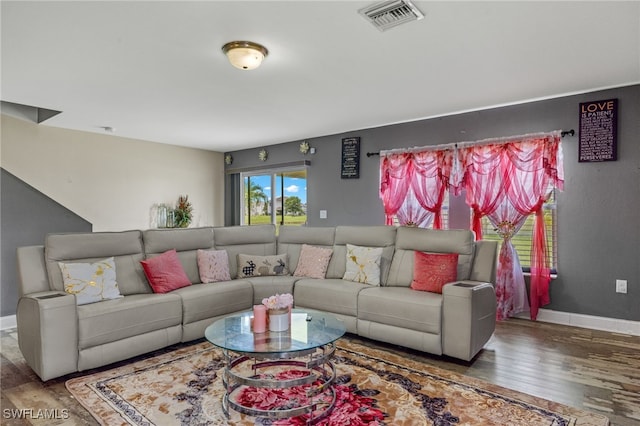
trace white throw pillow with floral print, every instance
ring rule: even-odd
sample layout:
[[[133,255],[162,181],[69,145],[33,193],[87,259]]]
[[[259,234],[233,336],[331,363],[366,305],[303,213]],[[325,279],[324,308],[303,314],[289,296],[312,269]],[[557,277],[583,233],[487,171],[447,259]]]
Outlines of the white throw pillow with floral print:
[[[113,257],[112,257],[92,263],[67,263],[59,262],[59,266],[61,270],[63,278],[65,292],[75,295],[77,305],[93,303],[105,300],[114,299],[124,297],[120,294],[116,279],[116,265]]]
[[[347,244],[346,261],[346,271],[342,279],[346,280],[374,285],[380,285],[380,265],[383,252],[383,248],[379,247],[365,247]]]

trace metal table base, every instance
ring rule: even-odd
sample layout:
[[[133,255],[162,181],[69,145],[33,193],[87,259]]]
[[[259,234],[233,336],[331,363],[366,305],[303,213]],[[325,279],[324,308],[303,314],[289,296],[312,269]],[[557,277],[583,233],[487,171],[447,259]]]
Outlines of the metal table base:
[[[335,352],[335,342],[314,349],[292,352],[262,354],[254,353],[247,354],[223,349],[226,364],[222,380],[226,391],[223,397],[222,404],[223,411],[229,416],[229,409],[248,415],[273,419],[289,418],[309,414],[308,424],[315,424],[330,415],[336,403],[336,394],[333,386],[336,376],[336,369],[331,359]],[[237,402],[234,397],[244,388],[248,387],[272,389],[285,389],[318,383],[308,388],[307,395],[310,399],[310,404],[287,409],[263,410],[245,406]],[[292,379],[280,380],[269,378],[259,377],[260,370],[278,366],[292,366],[304,368],[310,372],[308,376]],[[251,369],[255,375],[248,377],[235,373],[236,368],[248,362],[253,362]]]

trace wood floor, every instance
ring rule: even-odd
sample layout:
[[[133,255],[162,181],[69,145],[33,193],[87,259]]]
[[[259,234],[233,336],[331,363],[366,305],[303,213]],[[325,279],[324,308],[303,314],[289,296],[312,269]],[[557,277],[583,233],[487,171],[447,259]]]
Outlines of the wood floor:
[[[465,363],[446,357],[438,357],[350,336],[354,341],[400,353],[439,367],[451,370],[505,387],[572,406],[604,414],[611,420],[611,424],[623,426],[640,425],[640,337],[631,336],[516,319],[498,323],[496,333],[472,363]],[[1,408],[0,425],[95,425],[93,418],[66,391],[64,383],[67,379],[96,371],[83,372],[42,383],[25,363],[18,349],[16,330],[1,331]],[[38,409],[58,410],[58,420],[44,419],[19,420],[10,418],[13,408],[32,409],[35,418]]]

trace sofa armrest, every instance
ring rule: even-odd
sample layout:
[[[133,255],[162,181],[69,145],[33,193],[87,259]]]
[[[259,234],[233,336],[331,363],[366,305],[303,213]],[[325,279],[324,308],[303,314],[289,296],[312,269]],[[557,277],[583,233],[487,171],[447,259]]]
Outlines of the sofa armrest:
[[[498,241],[481,240],[476,242],[475,251],[472,268],[469,279],[472,281],[486,282],[495,284],[496,278],[498,247]]]
[[[46,291],[50,290],[47,272],[44,257],[44,246],[27,246],[17,248],[16,255],[17,261],[18,283],[19,296],[23,296],[27,294]]]
[[[44,381],[77,371],[78,359],[78,335],[77,306],[74,296],[63,292],[55,291],[47,291],[26,295],[19,299],[17,309],[17,324],[19,347],[27,363],[38,375]]]
[[[473,281],[460,281],[447,284],[443,287],[443,309],[442,340],[443,354],[468,361],[472,359],[482,348],[494,332],[496,319],[496,296],[492,284]]]

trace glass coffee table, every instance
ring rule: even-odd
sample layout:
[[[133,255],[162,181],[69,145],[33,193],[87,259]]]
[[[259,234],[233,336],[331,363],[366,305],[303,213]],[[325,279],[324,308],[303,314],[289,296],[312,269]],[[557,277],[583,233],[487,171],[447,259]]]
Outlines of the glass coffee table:
[[[223,350],[225,361],[225,367],[222,379],[226,391],[223,397],[222,406],[225,413],[229,417],[229,408],[246,415],[276,419],[288,418],[308,414],[308,424],[316,423],[329,415],[335,404],[336,395],[333,386],[336,375],[335,365],[331,361],[336,349],[335,342],[346,333],[344,324],[333,315],[323,312],[305,309],[292,309],[290,329],[280,332],[254,333],[251,328],[252,311],[219,319],[205,329],[205,336],[208,341]],[[276,407],[272,409],[260,409],[245,405],[238,399],[239,393],[248,388],[265,389],[289,389],[305,385],[306,398],[299,405],[292,401],[284,407]],[[291,378],[279,379],[271,372],[284,366],[298,368],[307,374]]]

